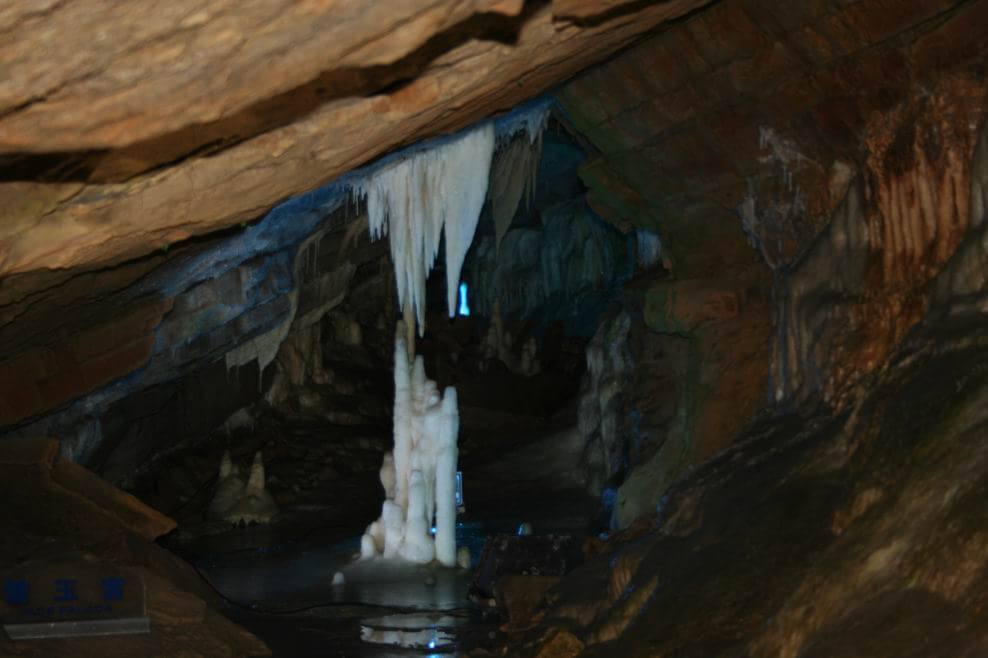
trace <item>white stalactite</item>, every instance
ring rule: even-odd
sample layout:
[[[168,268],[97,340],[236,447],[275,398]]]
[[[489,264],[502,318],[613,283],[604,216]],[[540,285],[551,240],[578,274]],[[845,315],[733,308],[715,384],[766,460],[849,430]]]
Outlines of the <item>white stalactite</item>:
[[[408,156],[375,169],[353,184],[356,193],[366,198],[370,234],[373,240],[388,234],[395,272],[399,304],[402,309],[413,308],[420,336],[424,330],[426,280],[438,254],[441,235],[445,233],[445,247],[447,282],[449,292],[448,307],[450,318],[455,314],[457,290],[463,262],[472,240],[486,196],[495,141],[494,123],[487,122],[430,148],[412,152]]]

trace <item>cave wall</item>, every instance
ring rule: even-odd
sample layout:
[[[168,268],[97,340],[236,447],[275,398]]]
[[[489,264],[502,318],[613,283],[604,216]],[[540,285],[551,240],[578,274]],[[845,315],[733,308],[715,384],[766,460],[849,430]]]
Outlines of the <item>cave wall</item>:
[[[587,156],[578,143],[579,137],[571,135],[552,118],[536,145],[513,142],[496,155],[490,203],[485,210],[464,266],[463,280],[468,283],[471,312],[489,320],[498,312],[503,320],[539,335],[556,323],[567,336],[592,337],[608,304],[620,297],[622,285],[636,273],[638,248],[634,232],[624,233],[599,217],[586,203],[586,191],[577,172]],[[499,161],[504,159],[510,182],[499,185]],[[520,145],[522,153],[539,159],[533,165],[516,153]]]
[[[854,397],[856,386],[884,364],[889,354],[930,310],[930,284],[946,267],[954,283],[937,282],[938,290],[979,287],[982,258],[976,245],[963,250],[964,265],[950,260],[961,244],[975,245],[977,238],[967,236],[972,208],[983,204],[983,190],[970,174],[984,166],[973,157],[985,110],[983,30],[988,8],[985,2],[905,2],[779,3],[741,0],[716,3],[562,85],[557,95],[569,124],[597,150],[580,168],[592,208],[619,227],[646,227],[660,234],[665,275],[636,285],[644,325],[666,337],[665,367],[672,370],[675,419],[659,452],[630,475],[619,496],[623,524],[650,508],[673,479],[722,448],[764,405],[842,408]],[[631,393],[632,400],[664,393]]]
[[[0,196],[5,210],[0,232],[0,436],[45,435],[60,437],[66,455],[83,461],[105,458],[101,414],[139,392],[156,390],[166,399],[189,397],[221,385],[213,373],[216,359],[241,378],[235,388],[262,390],[262,374],[280,347],[290,333],[296,314],[308,328],[314,326],[297,288],[298,249],[336,203],[321,186],[397,148],[468,125],[521,102],[634,41],[638,36],[703,4],[702,0],[684,0],[647,7],[621,1],[604,7],[572,0],[526,3],[515,0],[420,3],[255,3],[134,3],[124,12],[106,0],[16,6],[0,13],[0,46],[9,75],[0,82]],[[193,377],[207,383],[178,392],[163,393],[176,382]],[[347,277],[345,268],[326,274],[330,288]],[[248,399],[234,394],[235,402],[212,406],[223,413]]]
[[[23,305],[0,333],[8,355],[0,382],[0,424],[3,437],[52,436],[60,439],[63,457],[98,468],[106,477],[125,484],[155,458],[220,426],[235,412],[256,402],[274,381],[273,363],[280,347],[292,330],[304,331],[341,300],[360,261],[383,257],[382,246],[370,247],[365,222],[340,204],[346,197],[337,190],[324,190],[290,201],[250,226],[156,256],[134,282],[133,273],[110,270],[87,292],[68,284],[47,290],[50,305]],[[113,288],[112,277],[122,278],[126,283]]]

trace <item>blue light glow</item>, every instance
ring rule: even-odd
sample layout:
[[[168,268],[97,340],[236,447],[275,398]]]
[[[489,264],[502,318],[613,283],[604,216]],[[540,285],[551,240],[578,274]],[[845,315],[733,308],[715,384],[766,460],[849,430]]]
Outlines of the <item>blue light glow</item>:
[[[462,282],[459,286],[459,305],[458,314],[461,316],[470,316],[470,310],[467,299],[468,286],[466,282]]]

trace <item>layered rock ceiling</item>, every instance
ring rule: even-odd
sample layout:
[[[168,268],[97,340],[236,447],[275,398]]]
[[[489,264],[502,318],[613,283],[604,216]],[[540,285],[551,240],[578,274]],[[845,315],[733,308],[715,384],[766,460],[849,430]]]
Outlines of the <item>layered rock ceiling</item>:
[[[954,253],[982,227],[988,171],[984,136],[987,0],[869,0],[832,2],[507,0],[366,2],[131,2],[13,3],[0,10],[0,183],[0,427],[6,432],[58,434],[74,458],[92,459],[103,435],[127,433],[129,420],[162,413],[197,419],[185,434],[209,430],[271,383],[263,368],[344,293],[360,266],[383,254],[366,245],[351,253],[360,222],[327,220],[320,192],[300,197],[392,150],[466,126],[543,93],[555,101],[555,115],[591,154],[579,168],[593,210],[623,230],[644,226],[661,236],[663,267],[657,275],[629,286],[627,298],[649,329],[665,337],[663,371],[638,393],[646,397],[665,381],[675,395],[669,438],[626,483],[624,522],[643,510],[683,469],[718,452],[765,402],[849,405],[861,380],[878,369],[911,329],[932,311],[949,312],[985,286],[980,252]],[[145,396],[107,421],[108,406],[147,389]]]
[[[280,201],[318,186],[396,147],[463,126],[541,93],[666,22],[708,3],[704,0],[677,0],[646,6],[629,2],[524,2],[517,0],[362,2],[224,2],[135,2],[122,11],[116,3],[93,0],[79,3],[14,3],[0,14],[2,63],[8,73],[0,85],[0,148],[5,166],[1,196],[7,217],[0,232],[0,276],[18,275],[39,270],[105,267],[196,236],[255,219]],[[18,299],[24,291],[7,280],[0,303]]]

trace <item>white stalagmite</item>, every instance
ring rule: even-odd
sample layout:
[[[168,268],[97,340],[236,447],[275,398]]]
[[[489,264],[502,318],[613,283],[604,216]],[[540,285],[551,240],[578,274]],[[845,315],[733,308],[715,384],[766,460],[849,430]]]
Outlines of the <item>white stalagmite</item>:
[[[385,529],[380,519],[370,524],[367,529],[365,537],[369,537],[373,541],[374,552],[370,555],[382,553],[384,549],[385,537]]]
[[[424,358],[420,355],[415,358],[412,368],[411,382],[413,394],[413,401],[417,404],[421,404],[421,399],[426,387],[427,378],[425,374],[424,363]]]
[[[250,473],[242,494],[236,502],[226,513],[224,518],[233,523],[268,523],[278,511],[278,507],[270,493],[266,490],[265,481],[265,470],[261,452],[256,452],[250,469]]]
[[[364,560],[382,556],[388,559],[398,558],[419,563],[430,562],[436,557],[443,566],[456,567],[455,523],[456,519],[455,486],[457,462],[458,411],[456,390],[449,386],[440,397],[436,383],[426,377],[423,357],[418,356],[410,368],[403,324],[399,322],[396,328],[395,351],[395,377],[394,452],[385,454],[380,475],[388,496],[382,506],[382,517],[370,525],[361,539],[360,559]],[[436,521],[435,540],[430,533],[434,517]],[[394,489],[388,488],[393,469]]]
[[[413,470],[409,479],[409,501],[404,536],[399,552],[400,556],[408,561],[418,563],[427,563],[432,561],[435,555],[435,546],[429,531],[428,511],[426,506],[424,477],[421,471]]]
[[[370,533],[366,533],[361,537],[360,559],[369,559],[375,557],[378,551],[377,550],[374,539]]]
[[[492,122],[485,123],[429,148],[415,151],[406,157],[386,164],[370,172],[353,185],[355,192],[366,198],[369,226],[372,240],[388,235],[395,272],[399,304],[402,309],[413,307],[420,334],[424,331],[426,279],[438,253],[441,235],[445,232],[445,248],[449,315],[455,315],[457,292],[462,265],[473,238],[478,220],[486,197],[495,142],[495,130]]]
[[[385,497],[391,499],[395,498],[396,478],[396,473],[395,464],[392,451],[385,454],[380,471],[380,479],[385,492]]]
[[[387,559],[392,559],[397,557],[404,536],[405,514],[405,510],[392,501],[386,499],[382,505],[382,513],[381,522],[384,528],[384,537],[383,556]]]
[[[215,520],[225,519],[229,512],[237,503],[243,495],[245,487],[245,482],[242,478],[240,471],[234,466],[228,449],[222,456],[219,472],[219,477],[213,498],[208,511],[209,518]]]
[[[403,508],[407,503],[407,489],[412,442],[411,428],[412,410],[412,395],[408,353],[405,343],[405,328],[400,320],[397,325],[395,340],[394,373],[395,395],[393,421],[394,450],[393,455],[396,476],[395,485],[395,501]]]
[[[455,538],[456,509],[455,494],[455,485],[458,455],[457,440],[459,425],[456,389],[452,387],[446,387],[441,404],[441,420],[436,442],[436,469],[435,474],[436,492],[436,530],[435,541],[436,559],[445,566],[452,567],[457,565],[457,552]]]
[[[437,451],[441,421],[441,399],[438,392],[430,391],[423,414],[422,431],[416,449],[417,464],[412,467],[421,470],[424,481],[425,504],[428,515],[427,521],[431,524],[436,503]]]

